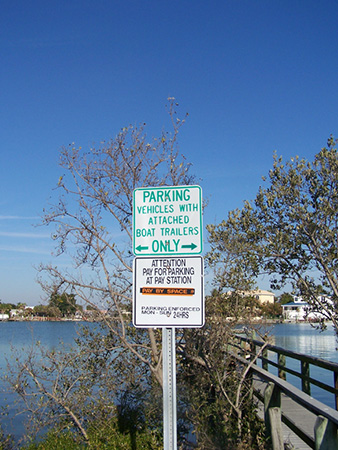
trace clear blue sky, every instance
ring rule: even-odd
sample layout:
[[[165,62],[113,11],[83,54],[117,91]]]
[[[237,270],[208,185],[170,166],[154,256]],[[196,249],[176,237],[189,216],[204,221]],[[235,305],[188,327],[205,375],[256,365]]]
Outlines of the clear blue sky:
[[[338,136],[338,2],[305,0],[217,0],[213,1],[189,0],[137,0],[74,0],[42,1],[4,0],[1,7],[0,24],[0,168],[0,299],[4,302],[41,303],[42,291],[35,281],[36,273],[33,267],[42,262],[56,262],[50,254],[53,249],[49,230],[34,227],[61,173],[58,164],[59,148],[72,142],[85,147],[112,137],[125,125],[147,122],[149,135],[157,135],[167,123],[165,108],[167,96],[174,96],[180,104],[182,113],[189,112],[189,118],[180,136],[180,149],[191,163],[209,203],[204,219],[205,224],[222,220],[231,209],[242,206],[244,200],[254,198],[261,181],[271,166],[273,150],[287,158],[297,155],[312,160],[331,134]]]

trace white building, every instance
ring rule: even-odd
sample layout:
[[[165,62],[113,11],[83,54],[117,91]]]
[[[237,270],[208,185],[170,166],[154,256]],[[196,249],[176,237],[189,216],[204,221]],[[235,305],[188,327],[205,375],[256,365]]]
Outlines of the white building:
[[[318,321],[323,319],[324,315],[317,311],[311,311],[311,307],[309,303],[303,301],[302,297],[294,296],[294,301],[286,304],[282,305],[283,311],[283,317],[285,320],[296,321],[303,321],[307,320],[312,321]]]

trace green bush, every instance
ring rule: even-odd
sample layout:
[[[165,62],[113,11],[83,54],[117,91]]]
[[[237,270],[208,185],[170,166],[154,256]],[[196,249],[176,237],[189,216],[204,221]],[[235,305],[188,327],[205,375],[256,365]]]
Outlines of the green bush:
[[[77,435],[71,431],[67,431],[51,430],[38,442],[31,443],[23,447],[22,450],[115,450],[135,450],[139,449],[152,450],[158,450],[164,448],[160,434],[147,428],[142,428],[132,427],[127,431],[121,431],[118,422],[117,418],[112,418],[103,425],[91,424],[88,428],[88,441],[85,442]]]
[[[14,448],[13,444],[13,440],[11,436],[12,435],[6,435],[3,431],[1,425],[0,426],[0,450],[11,450]]]

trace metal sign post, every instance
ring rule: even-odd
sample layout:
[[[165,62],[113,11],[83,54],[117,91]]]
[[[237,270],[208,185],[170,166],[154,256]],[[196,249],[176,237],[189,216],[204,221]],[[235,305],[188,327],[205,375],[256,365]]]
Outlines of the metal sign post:
[[[134,190],[133,197],[133,252],[136,257],[133,264],[133,323],[135,327],[146,328],[162,328],[163,376],[163,404],[164,450],[177,450],[177,413],[176,390],[176,363],[175,328],[200,327],[204,326],[204,304],[203,259],[200,255],[203,249],[202,226],[202,194],[200,186],[164,186],[139,188]]]
[[[164,438],[164,450],[177,450],[177,417],[176,394],[176,358],[175,335],[175,328],[162,328],[163,363],[163,416]]]

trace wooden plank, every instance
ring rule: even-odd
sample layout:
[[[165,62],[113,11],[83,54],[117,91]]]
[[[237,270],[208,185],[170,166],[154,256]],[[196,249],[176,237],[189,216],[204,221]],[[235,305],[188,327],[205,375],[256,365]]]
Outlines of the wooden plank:
[[[277,407],[272,407],[270,408],[269,409],[269,417],[271,428],[271,434],[272,446],[273,450],[284,450],[284,442],[282,429],[281,414],[281,408]]]
[[[299,405],[293,400],[282,394],[281,399],[281,411],[297,424],[297,427],[301,428],[304,433],[310,437],[310,441],[312,445],[309,445],[305,442],[295,433],[283,423],[281,427],[282,429],[283,441],[288,448],[294,448],[298,450],[310,450],[314,448],[314,426],[317,416]],[[253,376],[254,389],[260,391],[263,398],[265,389],[268,384],[256,375]],[[263,404],[258,401],[257,408],[258,415],[263,421],[265,413]]]
[[[338,444],[337,427],[326,419],[326,418],[319,416],[316,421],[315,426],[315,450],[337,450]]]
[[[278,378],[276,375],[271,374],[256,366],[251,369],[255,372],[254,373],[268,383],[268,382],[272,382],[281,389],[282,392],[310,411],[311,411],[317,415],[322,415],[331,421],[338,426],[338,412],[327,406],[310,396],[304,393],[287,382]],[[240,360],[242,358],[236,357]],[[247,362],[243,359],[244,363]]]
[[[283,440],[285,448],[286,449],[308,450],[312,450],[314,448],[308,445],[302,440],[291,430],[283,423],[282,424],[282,428]],[[257,404],[257,413],[259,418],[263,420],[264,420],[264,409],[262,403]]]
[[[260,402],[264,401],[264,418],[268,433],[273,439],[273,449],[279,449],[283,440],[286,448],[302,450],[338,450],[338,412],[310,396],[310,384],[320,385],[329,392],[334,392],[338,396],[336,389],[338,384],[337,364],[325,362],[319,359],[297,354],[272,346],[271,351],[279,351],[279,365],[269,360],[266,354],[261,355],[262,366],[267,368],[270,364],[279,368],[279,375],[284,375],[292,370],[285,367],[283,361],[283,355],[288,355],[303,362],[301,373],[296,375],[302,377],[303,392],[284,380],[255,365],[250,369],[255,395]],[[309,370],[310,364],[329,369],[334,373],[334,387],[329,386],[318,380],[312,380]],[[243,365],[247,365],[248,361],[237,354],[235,356]],[[283,437],[281,437],[280,424],[283,432]],[[280,417],[284,423],[281,425]],[[274,428],[275,433],[273,438]]]

